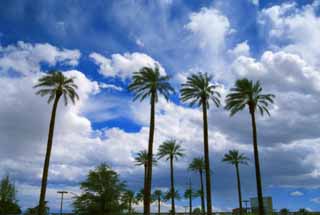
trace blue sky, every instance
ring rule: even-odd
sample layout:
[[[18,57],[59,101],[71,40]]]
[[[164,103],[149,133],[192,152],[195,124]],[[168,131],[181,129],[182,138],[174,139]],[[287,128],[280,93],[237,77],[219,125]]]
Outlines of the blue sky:
[[[318,161],[320,118],[319,110],[320,72],[319,56],[320,34],[319,1],[307,1],[207,0],[103,1],[61,1],[11,1],[1,1],[0,14],[0,90],[2,99],[0,103],[0,176],[7,174],[14,178],[18,189],[19,202],[24,208],[36,206],[38,197],[48,124],[51,107],[47,105],[45,100],[35,96],[32,87],[39,76],[54,68],[64,71],[66,75],[75,76],[79,87],[80,102],[73,106],[59,106],[56,132],[49,179],[48,199],[50,207],[54,212],[60,206],[56,191],[62,188],[80,194],[78,184],[90,169],[102,162],[106,162],[119,172],[130,188],[136,191],[143,187],[143,169],[133,165],[133,158],[137,152],[146,148],[148,128],[149,106],[147,101],[141,103],[132,101],[132,95],[126,90],[133,72],[144,66],[159,64],[162,72],[171,76],[171,82],[177,91],[188,75],[197,72],[206,72],[213,75],[215,83],[219,84],[222,96],[226,95],[236,79],[244,77],[261,81],[265,91],[276,94],[276,103],[271,109],[271,117],[258,117],[258,123],[264,193],[273,197],[275,210],[286,207],[293,211],[303,207],[312,210],[320,210],[320,166]],[[237,206],[236,187],[233,167],[221,163],[222,156],[229,150],[235,148],[240,150],[252,159],[251,134],[249,116],[244,112],[232,118],[221,108],[211,107],[209,114],[210,148],[213,170],[213,203],[216,210],[225,211]],[[155,152],[161,142],[170,138],[176,138],[186,150],[186,157],[176,162],[176,183],[181,193],[187,184],[186,178],[191,177],[196,190],[199,184],[198,175],[185,171],[191,158],[202,155],[201,114],[200,110],[179,102],[179,94],[174,94],[168,103],[161,98],[157,104],[156,123]],[[252,161],[249,166],[242,166],[241,171],[244,199],[255,196],[254,166]],[[154,171],[153,187],[165,189],[169,184],[168,162],[161,161]],[[182,199],[178,204],[179,211],[188,203]],[[70,196],[66,199],[66,209],[71,211]],[[163,207],[166,211],[170,205],[164,203]],[[195,205],[199,205],[199,199],[195,199]],[[136,206],[137,211],[141,209],[141,204]]]

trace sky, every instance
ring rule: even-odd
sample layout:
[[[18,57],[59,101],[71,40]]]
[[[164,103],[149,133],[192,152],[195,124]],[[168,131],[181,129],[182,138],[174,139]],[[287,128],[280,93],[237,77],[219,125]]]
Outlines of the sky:
[[[293,211],[303,207],[313,211],[320,211],[320,134],[320,102],[319,98],[320,88],[320,1],[303,0],[291,1],[269,0],[130,0],[90,1],[80,0],[76,1],[4,0],[0,4],[0,177],[9,174],[16,184],[19,203],[23,209],[37,205],[51,108],[46,99],[35,95],[34,85],[39,77],[53,69],[62,70],[67,77],[75,77],[80,99],[75,105],[59,105],[49,175],[47,198],[52,212],[59,209],[59,197],[56,192],[63,189],[80,195],[79,183],[84,180],[88,172],[103,161],[118,172],[131,190],[138,191],[143,187],[143,168],[134,165],[134,158],[139,151],[147,148],[150,106],[148,101],[132,102],[133,95],[126,90],[133,73],[144,66],[159,65],[162,73],[171,76],[170,82],[177,92],[168,102],[161,97],[156,105],[155,154],[162,141],[175,138],[185,150],[185,157],[175,162],[175,182],[177,188],[182,194],[190,177],[195,190],[199,187],[199,176],[187,170],[190,160],[203,154],[202,125],[202,114],[199,108],[179,102],[179,88],[189,75],[198,72],[205,72],[213,76],[213,83],[219,86],[223,106],[225,96],[236,80],[242,77],[261,82],[264,92],[276,94],[275,104],[270,107],[271,117],[257,116],[258,137],[264,196],[272,196],[274,209],[288,208]],[[237,193],[234,167],[221,162],[223,155],[232,149],[237,149],[251,159],[249,165],[240,167],[244,200],[256,196],[256,188],[249,112],[244,111],[233,117],[222,107],[217,108],[212,105],[208,113],[210,154],[212,171],[212,194],[214,211],[226,211],[237,207]],[[153,189],[166,189],[169,185],[169,163],[163,159],[153,170]],[[65,211],[71,211],[72,194],[68,194],[65,201]],[[177,201],[177,210],[183,211],[188,202],[184,199]],[[162,210],[168,210],[169,204],[165,203]],[[200,205],[199,199],[194,199],[194,205]],[[139,211],[142,207],[141,203],[135,207]]]

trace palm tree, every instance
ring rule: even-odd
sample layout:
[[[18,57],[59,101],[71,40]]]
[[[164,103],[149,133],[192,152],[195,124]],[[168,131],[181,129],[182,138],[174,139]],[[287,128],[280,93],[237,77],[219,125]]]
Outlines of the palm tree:
[[[241,79],[236,81],[235,86],[227,96],[226,101],[226,109],[230,111],[231,117],[246,107],[248,107],[251,118],[253,141],[254,154],[256,177],[257,187],[257,191],[259,206],[259,214],[262,215],[264,214],[262,187],[259,159],[258,146],[257,135],[255,113],[257,109],[262,116],[265,113],[270,114],[268,109],[269,105],[273,103],[274,95],[270,94],[262,94],[262,88],[259,81],[256,82],[250,81],[247,79]]]
[[[149,67],[142,67],[139,71],[134,73],[132,82],[128,87],[129,90],[135,94],[134,101],[138,99],[141,101],[149,97],[151,106],[150,115],[149,139],[148,148],[148,155],[147,176],[144,185],[145,198],[144,203],[144,214],[149,215],[150,213],[151,192],[152,172],[153,143],[154,136],[155,120],[155,105],[158,100],[159,94],[163,95],[167,101],[169,98],[170,94],[174,92],[174,90],[171,86],[168,81],[170,77],[160,75],[159,67],[157,65],[154,69]]]
[[[207,75],[207,73],[203,74],[198,72],[198,74],[194,74],[188,77],[186,83],[182,84],[181,93],[181,100],[184,102],[190,102],[191,107],[192,105],[202,106],[203,116],[203,127],[204,147],[205,169],[206,175],[207,211],[208,215],[212,215],[211,185],[211,176],[209,154],[208,132],[208,128],[207,109],[209,109],[209,103],[211,99],[218,108],[220,105],[220,94],[216,90],[217,86],[210,83],[213,77]]]
[[[226,162],[230,164],[235,165],[236,171],[237,180],[238,192],[238,198],[239,202],[240,214],[241,215],[243,214],[242,203],[241,186],[239,170],[239,164],[243,164],[245,165],[249,164],[246,162],[249,160],[244,154],[240,154],[239,151],[235,150],[231,150],[228,152],[229,153],[224,155],[223,162]]]
[[[184,197],[184,198],[189,200],[189,214],[191,215],[192,213],[192,200],[195,195],[195,194],[192,189],[191,186],[189,188],[185,190]]]
[[[174,160],[178,160],[179,158],[184,156],[183,150],[181,147],[181,145],[176,143],[176,140],[170,140],[166,141],[159,146],[158,153],[158,159],[165,158],[170,161],[170,174],[171,188],[170,190],[171,194],[172,194],[175,192],[174,183],[174,175],[173,162]],[[175,214],[175,197],[174,195],[171,195],[171,210],[173,215]]]
[[[74,78],[68,78],[63,75],[61,71],[53,71],[48,74],[43,76],[44,77],[39,78],[38,83],[33,88],[41,88],[35,94],[42,96],[49,96],[48,103],[51,103],[53,100],[53,106],[51,114],[48,137],[46,153],[45,160],[44,164],[40,196],[39,205],[39,215],[44,215],[45,211],[45,199],[47,183],[48,173],[50,160],[50,156],[52,147],[54,131],[56,113],[59,101],[62,96],[65,104],[67,106],[69,98],[74,104],[77,98],[78,101],[79,97],[76,92],[77,86],[74,82]]]
[[[144,201],[144,189],[143,188],[141,189],[136,193],[136,197],[135,197],[138,202],[143,201]]]
[[[132,214],[133,213],[132,206],[132,205],[136,203],[137,201],[135,197],[135,193],[133,191],[129,190],[127,190],[126,192],[125,190],[124,196],[123,194],[122,200],[124,204],[128,209],[128,214]]]
[[[203,157],[198,157],[200,158],[194,158],[190,164],[188,169],[195,172],[198,172],[200,177],[200,190],[199,195],[201,199],[201,208],[202,214],[205,214],[205,207],[204,196],[203,179],[203,171],[205,168],[204,160]]]
[[[163,194],[161,190],[158,189],[154,191],[153,194],[153,198],[156,202],[157,200],[158,208],[158,215],[160,215],[161,211],[160,208],[161,204],[161,200],[164,198]]]
[[[148,152],[145,150],[141,150],[143,151],[138,152],[136,157],[135,158],[135,164],[138,166],[142,166],[143,164],[144,168],[144,180],[146,180],[147,174],[148,157]],[[157,160],[153,158],[152,161],[152,165],[156,165],[157,161]]]

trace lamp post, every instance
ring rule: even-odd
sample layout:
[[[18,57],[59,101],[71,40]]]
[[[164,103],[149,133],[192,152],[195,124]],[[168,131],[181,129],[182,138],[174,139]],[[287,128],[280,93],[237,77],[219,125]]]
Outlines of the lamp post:
[[[57,191],[58,194],[61,194],[61,198],[60,211],[60,215],[62,215],[63,202],[63,198],[64,194],[67,194],[69,192],[65,191]]]

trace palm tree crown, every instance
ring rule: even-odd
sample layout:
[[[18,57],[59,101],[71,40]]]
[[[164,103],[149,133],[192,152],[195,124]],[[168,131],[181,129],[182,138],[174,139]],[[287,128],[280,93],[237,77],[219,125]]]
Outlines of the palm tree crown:
[[[218,108],[219,105],[220,107],[220,93],[216,91],[217,85],[214,85],[210,84],[212,77],[207,74],[197,73],[199,74],[194,74],[188,77],[186,83],[181,85],[183,86],[182,87],[180,91],[181,93],[181,100],[184,102],[189,101],[191,106],[195,105],[202,106],[205,101],[207,108],[209,108],[209,104],[210,98]]]
[[[205,168],[205,166],[203,157],[198,157],[200,158],[194,158],[190,164],[189,165],[188,169],[192,171],[197,171],[206,169]]]
[[[176,140],[169,140],[167,141],[166,141],[162,144],[159,147],[158,154],[158,158],[160,159],[165,157],[167,159],[165,160],[169,160],[171,158],[178,160],[178,158],[183,157],[184,155],[184,151],[181,147],[181,145],[176,143]]]
[[[153,70],[153,68],[145,67],[141,68],[138,72],[135,72],[132,79],[133,79],[132,83],[128,86],[129,91],[135,92],[135,96],[133,100],[141,99],[140,100],[140,101],[144,100],[147,97],[154,95],[156,101],[158,100],[158,96],[159,92],[161,94],[168,100],[171,93],[174,93],[174,90],[168,81],[169,80],[169,76],[161,76],[158,64]]]
[[[147,165],[148,159],[148,152],[145,150],[141,150],[143,151],[138,152],[136,157],[135,158],[135,164],[138,166]],[[152,160],[152,164],[155,165],[157,162],[157,160],[153,158]]]
[[[236,81],[235,87],[231,89],[231,93],[227,95],[226,102],[226,109],[230,111],[231,116],[238,112],[242,110],[248,105],[250,113],[254,113],[258,109],[263,116],[264,112],[270,115],[268,108],[269,104],[273,102],[274,94],[262,94],[262,88],[259,81],[255,82],[251,81],[247,79],[241,79]]]
[[[226,154],[224,155],[223,162],[225,162],[235,165],[243,164],[247,165],[249,163],[246,161],[250,160],[242,153],[240,155],[239,151],[235,150],[231,150]]]
[[[160,198],[160,200],[163,196],[163,192],[160,190],[158,189],[153,192],[154,199],[156,199]]]
[[[74,104],[76,99],[78,100],[79,98],[78,94],[76,92],[77,86],[74,82],[74,78],[73,77],[69,78],[63,75],[63,73],[59,71],[53,71],[48,74],[40,78],[39,78],[38,82],[39,83],[34,86],[34,88],[41,88],[36,93],[37,95],[44,96],[49,96],[48,101],[49,104],[52,101],[57,97],[63,96],[65,105],[67,106],[69,98]]]

